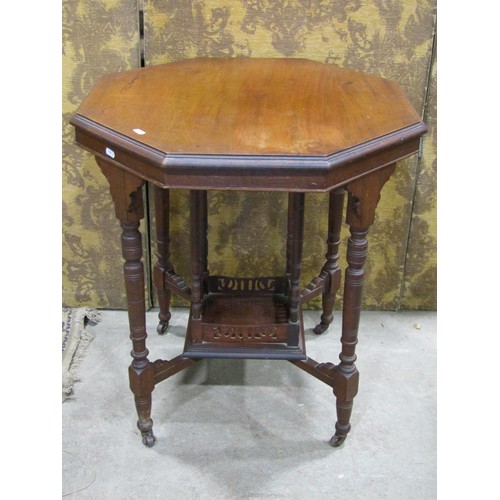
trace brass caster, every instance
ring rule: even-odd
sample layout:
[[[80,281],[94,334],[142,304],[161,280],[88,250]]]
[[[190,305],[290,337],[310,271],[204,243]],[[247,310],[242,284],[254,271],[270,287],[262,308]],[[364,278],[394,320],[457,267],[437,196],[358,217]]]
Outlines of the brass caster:
[[[317,335],[323,334],[328,328],[329,324],[328,324],[321,322],[313,329],[313,332]]]
[[[347,435],[341,435],[335,434],[330,440],[330,445],[333,447],[339,447],[343,444],[347,437]]]
[[[164,322],[160,321],[157,327],[157,331],[158,335],[164,335],[168,332],[167,331],[169,324],[168,322]]]
[[[152,431],[148,431],[148,432],[142,434],[142,441],[145,446],[150,448],[153,447],[156,442],[156,439]]]

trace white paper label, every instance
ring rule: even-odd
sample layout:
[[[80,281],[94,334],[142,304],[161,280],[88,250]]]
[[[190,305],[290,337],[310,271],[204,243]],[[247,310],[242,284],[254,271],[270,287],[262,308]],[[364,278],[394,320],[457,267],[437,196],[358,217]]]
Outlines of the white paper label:
[[[114,159],[115,157],[115,152],[111,149],[107,147],[106,147],[105,151],[106,155],[108,155],[110,157]]]

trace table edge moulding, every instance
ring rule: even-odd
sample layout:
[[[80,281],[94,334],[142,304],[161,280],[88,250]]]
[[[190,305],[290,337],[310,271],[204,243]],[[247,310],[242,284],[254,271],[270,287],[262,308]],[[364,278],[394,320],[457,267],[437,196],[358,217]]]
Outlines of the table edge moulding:
[[[71,119],[77,145],[92,153],[109,183],[116,214],[122,228],[121,240],[132,352],[129,377],[138,415],[138,426],[145,446],[155,444],[151,415],[152,393],[155,385],[204,358],[277,359],[289,361],[331,387],[336,399],[337,421],[331,443],[335,448],[342,444],[350,430],[350,418],[359,378],[355,360],[369,228],[372,224],[382,188],[393,173],[397,161],[418,152],[426,127],[395,82],[348,69],[302,59],[198,58],[107,75],[97,83]],[[279,191],[288,193],[286,259],[281,276],[238,277],[210,274],[208,254],[208,190]],[[160,306],[158,334],[167,333],[172,292],[191,302],[183,353],[172,359],[150,361],[147,347],[145,285],[140,222],[144,215],[143,186],[147,181],[153,185],[157,247],[153,278]],[[332,322],[336,294],[341,285],[340,236],[347,193],[345,220],[350,229],[344,283],[340,363],[317,362],[307,356],[301,307],[316,296],[322,296],[322,315],[313,333],[322,334]],[[302,288],[301,273],[305,194],[328,191],[328,222],[325,263],[313,280]],[[177,274],[170,260],[169,213],[171,189],[189,189],[190,269],[189,281]]]

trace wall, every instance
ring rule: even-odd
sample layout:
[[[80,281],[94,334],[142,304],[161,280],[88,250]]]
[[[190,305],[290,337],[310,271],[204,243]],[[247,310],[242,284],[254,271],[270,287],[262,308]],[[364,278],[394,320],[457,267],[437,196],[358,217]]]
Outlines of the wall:
[[[384,188],[375,223],[369,235],[370,248],[364,303],[368,309],[436,309],[436,106],[435,102],[436,72],[434,44],[435,36],[435,0],[341,0],[328,2],[319,0],[218,0],[192,1],[170,0],[85,1],[63,2],[63,74],[65,122],[100,74],[141,66],[139,9],[144,11],[144,64],[151,65],[198,56],[221,57],[302,57],[359,70],[396,80],[431,128],[424,141],[421,158],[415,156],[399,163],[396,173]],[[91,305],[98,307],[121,308],[125,305],[119,244],[119,228],[114,216],[105,181],[91,157],[72,144],[72,130],[64,125],[63,246],[63,300],[66,306]],[[214,192],[209,195],[210,233],[210,269],[215,273],[252,275],[275,274],[283,269],[286,197],[277,194]],[[304,282],[313,277],[322,267],[326,232],[327,199],[325,195],[307,195],[306,200],[306,223],[303,274]],[[187,192],[173,192],[172,237],[172,257],[178,273],[188,277],[186,220]],[[154,246],[149,246],[150,217],[142,224],[146,254],[154,257]],[[247,252],[250,243],[259,242],[256,253]],[[151,214],[153,201],[146,191]],[[149,296],[153,306],[155,301],[153,291]]]

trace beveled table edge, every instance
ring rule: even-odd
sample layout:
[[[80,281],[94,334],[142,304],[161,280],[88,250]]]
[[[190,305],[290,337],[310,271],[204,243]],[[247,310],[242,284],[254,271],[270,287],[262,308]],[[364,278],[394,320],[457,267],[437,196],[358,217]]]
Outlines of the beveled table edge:
[[[427,132],[427,126],[421,121],[406,127],[363,143],[326,155],[289,155],[217,154],[173,153],[164,152],[106,127],[79,114],[75,114],[70,120],[70,124],[108,141],[113,145],[121,146],[126,150],[155,164],[159,167],[166,168],[180,167],[185,168],[205,167],[215,164],[219,167],[241,168],[248,169],[249,163],[267,169],[271,168],[276,169],[287,168],[298,169],[314,167],[321,169],[326,169],[353,161],[372,152],[391,147],[421,136]]]

